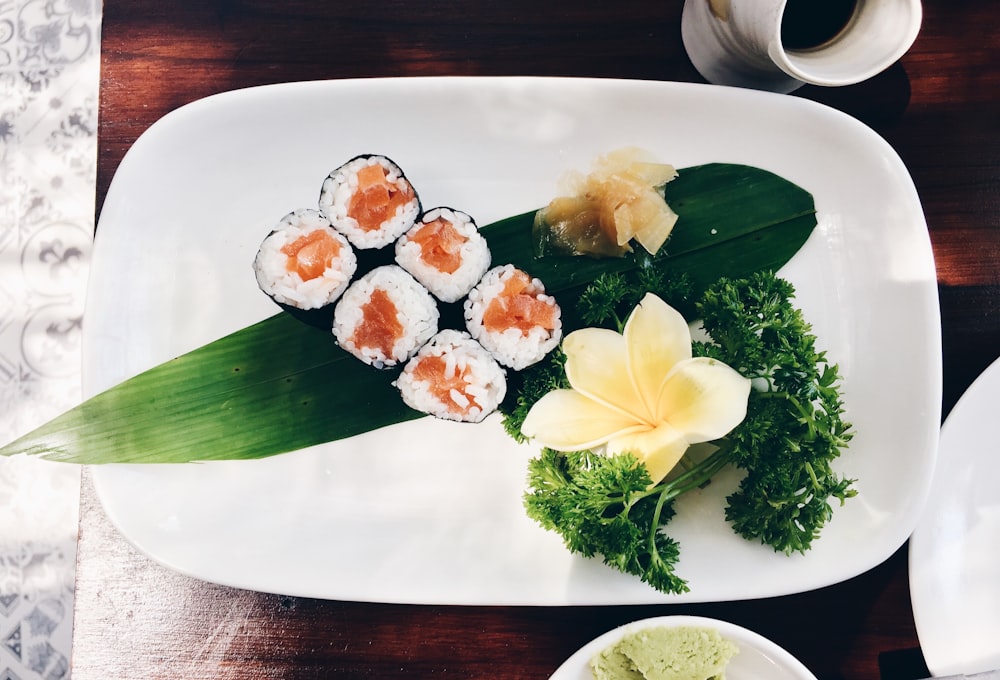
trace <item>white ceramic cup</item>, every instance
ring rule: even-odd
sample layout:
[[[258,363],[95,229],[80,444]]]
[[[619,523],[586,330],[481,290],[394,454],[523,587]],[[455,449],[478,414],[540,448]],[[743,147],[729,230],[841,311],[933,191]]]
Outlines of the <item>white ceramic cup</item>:
[[[881,72],[897,61],[912,45],[919,31],[922,15],[920,0],[857,0],[846,25],[830,39],[817,45],[798,49],[790,49],[783,45],[782,22],[788,2],[820,3],[825,0],[686,0],[682,15],[681,30],[683,43],[694,66],[705,79],[712,83],[788,93],[806,83],[824,86],[843,86],[863,81]]]

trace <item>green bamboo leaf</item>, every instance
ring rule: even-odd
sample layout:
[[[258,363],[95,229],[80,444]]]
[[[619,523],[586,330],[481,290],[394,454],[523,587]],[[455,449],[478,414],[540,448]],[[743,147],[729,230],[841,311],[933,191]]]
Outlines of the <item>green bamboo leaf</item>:
[[[295,320],[290,314],[279,314],[155,367],[92,398],[3,449],[3,454],[26,453],[58,461],[90,464],[111,462],[164,463],[264,457],[346,437],[424,415],[405,406],[391,383],[397,373],[372,369],[336,346],[331,334]]]
[[[266,457],[344,438],[422,416],[404,405],[392,384],[397,372],[375,370],[336,347],[331,332],[313,328],[283,312],[151,369],[97,395],[0,450],[1,455],[28,454],[59,461],[84,464],[123,463],[166,463]],[[742,165],[712,164],[680,170],[677,179],[667,185],[667,200],[681,217],[666,247],[667,256],[654,261],[672,273],[687,274],[699,289],[724,276],[744,276],[754,271],[778,269],[798,251],[816,224],[811,194],[772,173]],[[611,259],[575,257],[533,258],[531,238],[533,211],[482,227],[496,263],[513,263],[541,279],[563,305],[601,273],[630,270],[643,264],[642,255]],[[442,309],[442,324],[456,326],[462,322],[459,303]]]

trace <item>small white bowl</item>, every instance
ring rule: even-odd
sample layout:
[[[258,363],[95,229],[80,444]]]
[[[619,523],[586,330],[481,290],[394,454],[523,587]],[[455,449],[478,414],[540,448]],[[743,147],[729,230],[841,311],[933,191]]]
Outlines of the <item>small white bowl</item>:
[[[625,635],[642,629],[658,627],[683,627],[688,626],[714,629],[739,647],[739,653],[732,658],[726,670],[726,680],[757,680],[764,677],[770,680],[817,680],[815,676],[799,661],[782,648],[760,635],[737,625],[723,621],[709,618],[677,615],[650,618],[625,624],[598,637],[577,651],[555,671],[549,680],[593,680],[589,665],[590,659],[599,652],[615,643]]]

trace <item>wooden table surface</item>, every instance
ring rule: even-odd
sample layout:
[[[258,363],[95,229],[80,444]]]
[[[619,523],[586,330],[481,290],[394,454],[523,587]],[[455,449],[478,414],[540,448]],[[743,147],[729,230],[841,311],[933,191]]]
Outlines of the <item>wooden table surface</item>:
[[[72,674],[74,679],[391,677],[546,678],[580,645],[619,624],[648,616],[680,613],[712,616],[746,626],[781,644],[822,679],[915,678],[924,670],[909,599],[905,546],[884,563],[850,581],[808,593],[756,601],[691,605],[551,608],[415,606],[313,600],[229,589],[171,573],[139,554],[109,524],[85,474],[81,518]],[[678,34],[682,0],[599,2],[534,1],[384,2],[301,0],[105,0],[104,9],[99,144],[98,207],[125,151],[146,128],[172,109],[207,95],[246,86],[299,80],[415,75],[560,75],[703,82],[686,57]],[[929,0],[919,40],[901,62],[865,84],[835,89],[805,87],[793,94],[832,105],[865,121],[892,144],[909,168],[923,204],[936,257],[943,323],[944,414],[1000,350],[1000,15],[992,0]]]

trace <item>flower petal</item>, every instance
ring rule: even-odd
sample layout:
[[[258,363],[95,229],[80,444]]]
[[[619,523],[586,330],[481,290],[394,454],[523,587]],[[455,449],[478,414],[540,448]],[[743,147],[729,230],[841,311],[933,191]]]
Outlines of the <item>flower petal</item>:
[[[653,483],[661,481],[676,465],[690,445],[681,432],[666,422],[657,427],[642,431],[618,435],[609,441],[607,448],[609,455],[629,451],[646,465]]]
[[[664,382],[658,405],[658,416],[683,433],[690,444],[717,439],[727,434],[745,418],[750,387],[750,381],[724,363],[705,357],[687,359],[678,364]]]
[[[652,413],[646,409],[629,376],[625,339],[622,335],[611,330],[599,328],[585,328],[569,334],[563,341],[563,349],[566,355],[565,373],[573,389],[640,422]]]
[[[627,350],[629,375],[645,405],[647,414],[654,417],[650,422],[658,422],[656,406],[666,377],[675,364],[691,357],[691,336],[687,323],[681,314],[653,294],[647,294],[632,312],[624,328],[624,334]]]
[[[574,390],[560,389],[547,393],[532,406],[521,427],[522,434],[549,448],[561,451],[575,451],[588,449],[603,444],[613,437],[644,428],[644,426],[625,414],[597,402]]]

